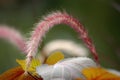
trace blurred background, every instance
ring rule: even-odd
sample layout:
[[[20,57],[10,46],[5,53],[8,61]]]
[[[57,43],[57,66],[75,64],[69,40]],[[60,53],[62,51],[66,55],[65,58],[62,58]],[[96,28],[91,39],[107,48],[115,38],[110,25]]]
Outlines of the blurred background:
[[[9,26],[13,27],[21,32],[22,32],[22,34],[28,38],[30,35],[29,33],[33,30],[35,23],[37,23],[41,18],[43,16],[50,12],[59,10],[61,11],[65,11],[74,16],[81,21],[82,24],[84,25],[93,41],[96,47],[99,54],[100,61],[101,65],[105,67],[106,68],[113,68],[119,70],[120,70],[120,22],[120,0],[72,0],[0,0],[0,24],[5,24]],[[17,66],[16,59],[25,59],[25,55],[24,55],[14,46],[5,40],[4,39],[0,39],[0,73],[4,72],[10,68]],[[69,39],[75,41],[73,42],[84,44],[79,39],[76,32],[69,27],[66,27],[66,25],[56,25],[59,27],[55,27],[50,30],[46,35],[46,36],[43,41],[42,46],[43,46],[48,42],[55,39]]]

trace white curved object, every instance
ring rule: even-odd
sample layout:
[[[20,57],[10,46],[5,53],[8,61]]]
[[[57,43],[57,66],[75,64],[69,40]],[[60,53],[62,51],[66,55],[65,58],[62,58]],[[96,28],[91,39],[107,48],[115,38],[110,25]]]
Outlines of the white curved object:
[[[41,77],[45,80],[75,80],[77,78],[82,78],[80,79],[85,80],[85,78],[83,74],[81,72],[84,68],[93,67],[97,67],[96,63],[92,60],[89,58],[83,57],[79,57],[77,58],[71,58],[63,60],[59,62],[54,65],[48,66],[50,65],[44,65],[37,67],[36,71],[40,76],[41,74]]]

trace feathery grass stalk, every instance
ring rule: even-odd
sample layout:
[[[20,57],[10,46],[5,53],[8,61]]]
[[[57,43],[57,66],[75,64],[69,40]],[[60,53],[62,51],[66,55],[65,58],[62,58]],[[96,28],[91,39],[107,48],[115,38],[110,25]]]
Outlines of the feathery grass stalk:
[[[98,63],[98,56],[95,48],[91,40],[88,36],[87,32],[84,28],[83,26],[78,20],[64,12],[55,12],[47,16],[41,21],[38,23],[34,30],[32,34],[32,38],[31,36],[29,43],[28,41],[27,50],[28,54],[27,57],[27,61],[26,59],[27,63],[27,67],[29,67],[32,57],[33,57],[35,56],[39,45],[41,44],[43,36],[45,36],[46,32],[55,25],[60,24],[64,24],[68,25],[73,28],[77,33],[78,31],[79,36],[86,44],[88,48],[89,48],[92,53],[94,57],[96,62]]]
[[[26,49],[25,51],[26,47],[25,38],[19,33],[20,32],[12,28],[6,27],[8,26],[0,25],[0,38],[6,39],[7,40],[11,42],[19,48],[22,52],[26,53]]]

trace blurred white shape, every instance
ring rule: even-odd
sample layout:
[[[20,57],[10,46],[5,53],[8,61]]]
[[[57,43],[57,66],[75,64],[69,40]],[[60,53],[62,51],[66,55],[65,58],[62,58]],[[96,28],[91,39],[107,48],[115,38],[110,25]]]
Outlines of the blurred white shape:
[[[43,79],[44,77],[44,80],[49,80],[51,76],[50,77],[52,70],[53,72],[53,65],[49,66],[47,64],[43,64],[43,65],[37,67],[36,70],[37,73],[42,76]]]
[[[120,72],[116,70],[112,69],[108,69],[109,72],[114,74],[120,76]]]
[[[80,79],[85,80],[85,78],[81,71],[85,68],[93,67],[97,67],[96,63],[92,60],[89,58],[83,57],[80,57],[76,58],[70,58],[63,60],[59,62],[54,65],[51,66],[47,65],[38,66],[36,69],[36,71],[40,76],[41,74],[41,77],[45,80],[75,80],[77,78],[82,78]]]
[[[74,56],[88,56],[88,51],[83,45],[76,43],[75,42],[70,40],[58,39],[59,40],[55,40],[50,42],[45,45],[42,51],[44,54],[48,56],[49,54],[55,51],[60,50],[65,52],[69,55]]]

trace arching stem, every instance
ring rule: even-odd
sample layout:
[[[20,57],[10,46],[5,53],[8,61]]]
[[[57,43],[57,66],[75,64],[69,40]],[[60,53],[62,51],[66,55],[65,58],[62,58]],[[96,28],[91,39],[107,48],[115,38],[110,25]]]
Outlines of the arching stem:
[[[95,48],[91,40],[88,36],[87,32],[81,23],[76,19],[64,12],[63,13],[61,12],[55,12],[51,14],[46,17],[41,21],[38,23],[34,30],[32,34],[32,38],[31,36],[29,43],[28,41],[27,50],[28,53],[27,58],[27,67],[29,67],[31,60],[31,56],[33,57],[35,56],[39,45],[41,44],[43,36],[45,36],[46,32],[50,30],[49,29],[58,24],[64,24],[68,25],[74,29],[78,34],[79,36],[84,42],[90,50],[92,53],[96,62],[99,63],[98,58],[98,56]]]

